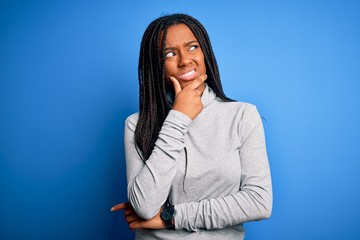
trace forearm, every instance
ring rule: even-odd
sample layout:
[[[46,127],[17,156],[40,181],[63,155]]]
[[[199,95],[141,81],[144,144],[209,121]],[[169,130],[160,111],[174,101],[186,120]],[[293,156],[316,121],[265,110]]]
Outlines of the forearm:
[[[176,213],[175,218],[175,229],[185,229],[189,231],[195,231],[202,228],[207,229],[219,229],[235,225],[246,222],[268,218],[270,216],[272,208],[272,196],[271,183],[269,183],[260,187],[253,186],[230,195],[224,197],[213,199],[206,199],[199,202],[183,203],[175,206]]]

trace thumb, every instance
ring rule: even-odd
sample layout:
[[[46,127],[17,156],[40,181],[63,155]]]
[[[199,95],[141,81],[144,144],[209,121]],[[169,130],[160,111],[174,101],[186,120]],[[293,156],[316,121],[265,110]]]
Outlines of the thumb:
[[[175,92],[175,96],[182,90],[180,84],[177,79],[173,77],[169,77],[173,84]]]

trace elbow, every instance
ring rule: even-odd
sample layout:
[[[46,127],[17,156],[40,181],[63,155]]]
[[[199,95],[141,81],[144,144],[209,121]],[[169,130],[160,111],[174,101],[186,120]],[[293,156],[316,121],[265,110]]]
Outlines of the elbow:
[[[259,210],[259,219],[266,219],[270,218],[270,217],[272,213],[273,200],[271,192],[267,194],[266,194],[264,198],[262,198],[261,205],[260,203],[261,207]]]
[[[158,212],[159,211],[154,211],[151,209],[137,208],[139,209],[134,209],[136,213],[137,213],[139,217],[145,220],[150,220],[155,217]]]
[[[135,194],[131,193],[131,191],[129,191],[128,194],[128,199],[137,215],[141,218],[145,220],[149,220],[155,217],[158,212],[159,209],[155,210],[157,209],[151,204],[148,203],[152,201],[147,201],[144,199],[140,197]]]
[[[273,205],[269,206],[263,209],[262,213],[261,214],[261,219],[266,219],[270,218],[270,217],[272,213],[272,206]]]
[[[136,210],[134,207],[134,211],[138,214],[137,215],[144,220],[150,220],[155,217],[158,212],[159,211],[153,211],[149,209],[140,208],[136,208]]]
[[[272,208],[273,202],[272,193],[271,189],[260,188],[263,190],[259,191],[251,191],[253,202],[252,207],[253,205],[253,220],[257,221],[270,218],[270,217],[272,213]]]
[[[257,221],[262,220],[269,219],[272,213],[272,206],[266,206],[262,205],[256,212],[254,212],[255,215],[253,216],[253,220]]]

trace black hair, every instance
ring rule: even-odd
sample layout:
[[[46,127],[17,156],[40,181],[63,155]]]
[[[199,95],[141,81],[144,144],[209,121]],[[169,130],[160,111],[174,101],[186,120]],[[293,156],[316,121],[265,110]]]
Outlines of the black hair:
[[[140,107],[139,112],[139,117],[135,132],[135,137],[136,147],[141,150],[143,160],[145,161],[149,158],[157,140],[159,132],[166,117],[171,108],[171,104],[167,99],[166,94],[165,67],[165,58],[164,47],[168,28],[173,25],[182,24],[187,25],[197,39],[203,52],[205,61],[207,78],[206,83],[213,90],[217,97],[224,101],[233,101],[225,96],[222,87],[218,67],[207,32],[201,23],[191,16],[184,14],[172,14],[160,17],[152,21],[145,31],[142,40],[140,50],[138,70]]]

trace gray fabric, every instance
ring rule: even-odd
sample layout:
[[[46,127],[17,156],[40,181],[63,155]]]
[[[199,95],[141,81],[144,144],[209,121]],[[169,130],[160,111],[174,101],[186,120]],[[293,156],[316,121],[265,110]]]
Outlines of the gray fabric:
[[[170,111],[163,125],[154,149],[149,159],[144,164],[136,150],[134,140],[134,134],[138,117],[137,113],[128,117],[125,124],[125,146],[128,184],[128,198],[138,215],[145,219],[150,219],[155,215],[169,196],[170,202],[175,205],[175,230],[156,230],[142,229],[136,231],[136,239],[203,239],[243,239],[244,231],[242,223],[270,217],[272,206],[272,190],[270,170],[267,157],[263,127],[259,114],[255,106],[248,103],[234,102],[224,102],[217,98],[211,89],[207,85],[202,97],[204,108],[194,121],[185,115],[174,110]],[[185,157],[185,146],[187,151],[187,163]]]

